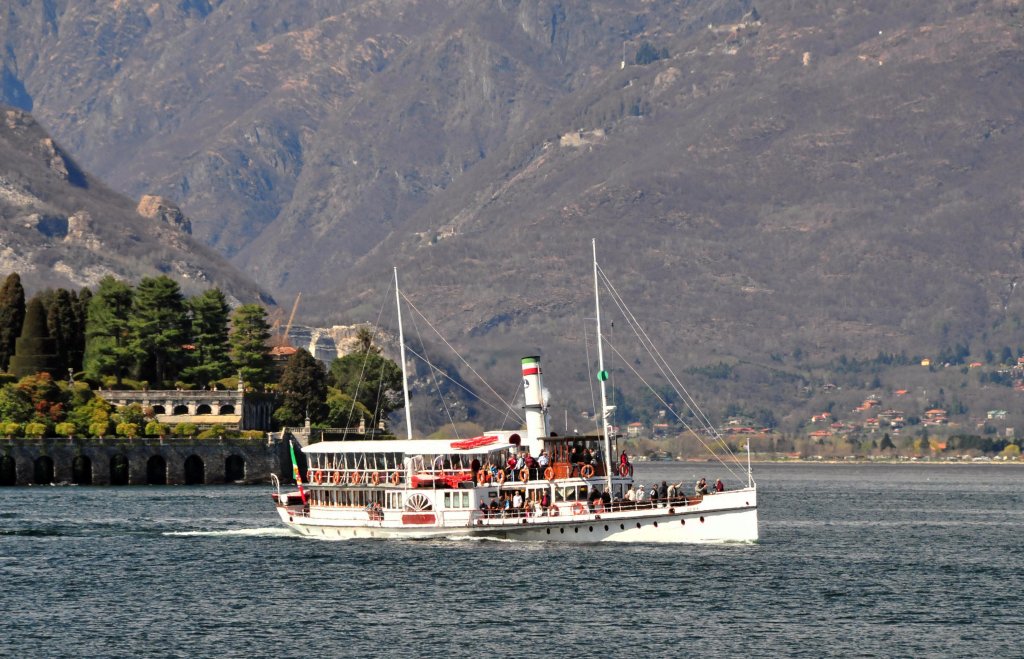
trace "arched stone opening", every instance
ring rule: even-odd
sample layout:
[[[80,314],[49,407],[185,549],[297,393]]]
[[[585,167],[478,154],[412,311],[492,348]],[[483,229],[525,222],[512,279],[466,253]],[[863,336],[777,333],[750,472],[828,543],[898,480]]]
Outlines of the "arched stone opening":
[[[91,485],[93,481],[92,466],[91,460],[88,456],[79,455],[74,458],[72,462],[72,482],[77,485]]]
[[[162,415],[166,414],[166,410],[165,406],[161,405],[154,405],[152,407],[154,415]]]
[[[54,466],[53,459],[49,456],[41,456],[34,461],[34,484],[50,484],[54,482]]]
[[[16,469],[16,462],[12,456],[5,455],[0,457],[0,486],[13,486],[17,484]]]
[[[110,485],[128,485],[129,481],[129,459],[123,454],[116,454],[110,460]]]
[[[197,485],[205,483],[205,466],[203,460],[197,455],[193,454],[186,459],[184,465],[185,485]]]
[[[173,408],[172,415],[189,415],[189,410],[187,405],[178,405]]]
[[[220,406],[219,410],[219,414],[224,415],[231,415],[235,414],[235,406],[228,404]]]
[[[245,481],[245,459],[238,455],[231,455],[225,459],[225,481],[229,483],[236,481]]]
[[[146,481],[148,485],[167,485],[167,472],[166,461],[164,457],[159,455],[154,455],[149,458],[147,462],[147,472]]]
[[[207,415],[212,414],[212,407],[208,404],[200,404],[196,409],[196,415]]]

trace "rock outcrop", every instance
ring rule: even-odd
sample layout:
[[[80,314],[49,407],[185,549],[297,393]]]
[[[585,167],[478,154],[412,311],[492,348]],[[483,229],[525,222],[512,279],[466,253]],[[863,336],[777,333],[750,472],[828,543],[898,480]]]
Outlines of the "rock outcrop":
[[[155,195],[143,195],[136,209],[139,214],[145,218],[157,220],[187,234],[191,235],[192,231],[191,221],[176,204],[161,196]]]

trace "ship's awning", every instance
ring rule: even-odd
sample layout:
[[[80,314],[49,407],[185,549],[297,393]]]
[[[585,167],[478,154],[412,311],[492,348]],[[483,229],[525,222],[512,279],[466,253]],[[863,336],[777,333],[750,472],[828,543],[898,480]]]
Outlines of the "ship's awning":
[[[513,433],[507,432],[486,434],[499,434],[498,442],[483,446],[467,449],[452,448],[452,442],[461,441],[457,439],[436,440],[432,439],[360,441],[327,441],[312,444],[303,448],[302,452],[310,454],[357,453],[402,453],[408,455],[482,454],[507,450],[516,450],[520,447],[509,442],[508,438]]]

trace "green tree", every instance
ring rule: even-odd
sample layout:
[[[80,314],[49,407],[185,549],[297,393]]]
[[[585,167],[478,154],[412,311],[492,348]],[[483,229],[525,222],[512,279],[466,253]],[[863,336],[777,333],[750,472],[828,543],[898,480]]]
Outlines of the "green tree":
[[[896,448],[889,434],[885,433],[879,446],[879,449],[883,451],[892,449]]]
[[[246,384],[255,389],[259,389],[269,382],[271,377],[271,362],[267,342],[270,337],[269,327],[267,323],[265,309],[257,304],[246,304],[237,308],[232,316],[232,327],[230,335],[231,357],[234,368],[238,371]]]
[[[319,423],[326,417],[327,407],[325,402],[327,397],[327,373],[323,365],[304,349],[299,349],[288,360],[285,366],[278,386],[283,393],[282,405],[274,412],[275,419],[283,425],[297,426],[303,424],[307,413],[313,423]]]
[[[78,351],[79,337],[84,330],[79,326],[76,311],[76,302],[74,294],[70,291],[62,288],[55,291],[49,291],[42,297],[46,312],[47,325],[51,336],[55,342],[57,358],[55,377],[62,378],[69,367],[74,371],[80,370],[81,355]]]
[[[75,343],[73,347],[73,353],[76,359],[69,365],[77,372],[84,370],[84,361],[86,342],[86,335],[88,315],[88,310],[92,297],[92,291],[88,288],[82,288],[73,298],[76,321],[76,325],[79,330],[75,337]]]
[[[15,353],[10,362],[10,370],[18,378],[41,372],[53,373],[56,369],[57,356],[55,339],[51,338],[47,327],[44,307],[39,297],[35,297],[29,302],[21,335],[15,342]]]
[[[20,277],[16,272],[7,276],[0,290],[0,370],[7,370],[15,349],[15,340],[20,336],[26,311],[24,288],[21,283]]]
[[[167,426],[155,420],[150,420],[145,427],[145,434],[148,436],[158,436],[162,438],[168,434],[169,430]]]
[[[353,400],[350,396],[335,388],[329,387],[326,404],[328,409],[324,422],[327,427],[336,428],[357,428],[362,420],[371,428],[373,421],[371,412],[363,405]]]
[[[635,63],[639,65],[644,65],[649,64],[660,59],[665,59],[669,57],[669,52],[666,48],[658,49],[649,42],[644,41],[638,49],[635,58]]]
[[[62,436],[67,436],[70,440],[78,431],[77,427],[74,423],[67,421],[55,424],[55,433]]]
[[[91,376],[98,379],[107,375],[113,375],[119,385],[133,362],[129,344],[129,318],[131,314],[133,292],[127,284],[108,276],[101,281],[95,294],[91,296],[88,305],[86,328],[86,345],[84,363],[84,369]]]
[[[377,353],[371,352],[351,353],[333,361],[330,368],[330,373],[333,386],[345,393],[369,410],[374,426],[393,411],[402,407],[402,375],[400,367],[393,361]]]
[[[182,373],[184,380],[202,388],[213,381],[226,377],[232,373],[232,367],[229,351],[229,323],[230,309],[225,296],[219,289],[214,288],[190,299],[188,303],[191,319],[191,340],[193,347],[191,353],[190,364]]]
[[[185,346],[187,335],[187,319],[184,298],[177,283],[168,277],[162,276],[141,279],[135,291],[131,315],[128,323],[130,331],[129,348],[137,363],[137,375],[141,379],[162,384],[175,381],[185,362]]]

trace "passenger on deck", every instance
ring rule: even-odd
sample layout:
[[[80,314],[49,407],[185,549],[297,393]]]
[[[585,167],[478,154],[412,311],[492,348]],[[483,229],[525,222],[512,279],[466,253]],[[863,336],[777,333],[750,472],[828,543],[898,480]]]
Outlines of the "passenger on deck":
[[[481,515],[485,518],[489,516],[489,509],[486,501],[481,500],[479,508]]]
[[[512,469],[511,480],[519,480],[521,472],[525,467],[526,463],[523,455],[519,454],[518,458],[514,461]]]
[[[585,465],[593,465],[594,461],[593,456],[589,448],[584,448],[582,458],[582,463]]]
[[[501,516],[501,507],[499,503],[498,499],[493,499],[490,504],[490,512],[489,517],[496,518]]]
[[[640,484],[636,490],[635,501],[638,506],[643,502],[646,497],[646,491],[644,485]]]
[[[720,479],[716,479],[715,486],[715,491],[718,492],[723,492],[725,489],[724,483]]]
[[[658,488],[656,484],[652,484],[648,493],[648,496],[650,500],[651,507],[657,507],[659,498],[658,493]]]
[[[514,478],[515,466],[517,461],[515,455],[510,455],[506,463],[506,480],[513,480]]]
[[[601,500],[601,494],[595,485],[591,489],[587,498],[589,510],[593,511],[595,507],[597,501]]]
[[[605,491],[605,492],[601,493],[601,500],[604,505],[606,510],[610,510],[611,508],[612,498],[609,492]]]
[[[708,495],[708,488],[706,483],[706,479],[702,477],[697,482],[695,486],[695,495],[699,496]]]
[[[539,478],[537,471],[537,462],[530,453],[527,453],[525,460],[525,465],[530,475],[531,480]]]
[[[546,514],[546,512],[551,505],[549,492],[545,490],[542,495],[540,500],[541,512],[542,514]]]
[[[667,482],[663,480],[659,488],[658,495],[660,500],[664,501],[668,501],[668,486]]]
[[[571,449],[569,457],[569,468],[568,477],[572,478],[580,465],[580,462],[582,458],[575,445]]]
[[[636,499],[636,492],[634,489],[634,485],[630,484],[624,496],[625,501],[627,506],[634,506]]]
[[[669,485],[667,489],[667,495],[670,500],[673,500],[683,495],[682,494],[680,489],[683,483],[680,480],[680,482]]]
[[[522,494],[520,490],[517,490],[514,495],[512,501],[512,515],[517,518],[523,514],[523,506],[524,502]]]
[[[619,457],[620,467],[626,467],[628,474],[629,462],[627,453],[624,449]]]
[[[537,459],[538,473],[542,475],[550,463],[550,459],[548,455],[546,450],[542,450],[540,455]]]

